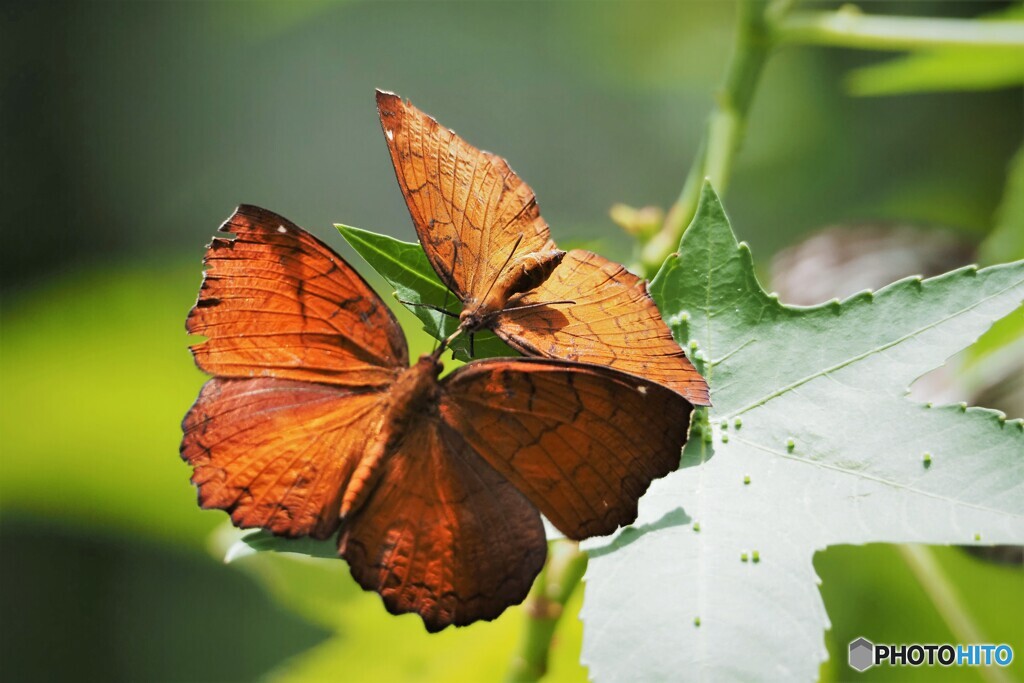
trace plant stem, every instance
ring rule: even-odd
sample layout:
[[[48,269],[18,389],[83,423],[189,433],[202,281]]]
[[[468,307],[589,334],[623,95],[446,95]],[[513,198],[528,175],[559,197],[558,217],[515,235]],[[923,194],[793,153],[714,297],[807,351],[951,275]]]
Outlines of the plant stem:
[[[506,683],[539,681],[547,672],[548,660],[552,639],[565,605],[579,584],[587,566],[587,555],[579,550],[578,542],[562,539],[549,543],[549,556],[544,568],[534,584],[524,604],[527,615],[527,622],[517,651],[505,676]]]
[[[921,545],[899,545],[899,552],[949,628],[958,643],[980,643],[987,642],[964,605],[955,588],[936,559],[933,552],[929,547]],[[1002,669],[994,667],[980,667],[976,670],[990,683],[1009,683],[1010,680]]]
[[[781,43],[811,44],[874,50],[912,50],[926,48],[957,47],[1021,48],[1024,44],[1024,21],[982,21],[971,19],[920,17],[874,16],[862,14],[855,6],[845,6],[836,11],[795,12],[780,20],[775,29],[775,38]]]
[[[640,268],[647,277],[652,276],[667,256],[674,251],[686,227],[694,215],[704,179],[709,177],[719,193],[724,192],[731,172],[733,158],[741,143],[755,89],[772,46],[771,33],[765,20],[766,10],[770,8],[766,0],[741,0],[738,6],[737,36],[724,84],[716,95],[716,103],[707,121],[703,143],[690,169],[679,197],[667,213],[663,226],[641,249]],[[777,5],[782,13],[789,4]]]

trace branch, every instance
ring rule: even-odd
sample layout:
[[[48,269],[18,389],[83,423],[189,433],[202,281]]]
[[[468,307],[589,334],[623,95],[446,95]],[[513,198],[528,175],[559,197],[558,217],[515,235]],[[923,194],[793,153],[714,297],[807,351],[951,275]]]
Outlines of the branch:
[[[922,545],[898,545],[898,551],[928,596],[957,641],[961,643],[980,643],[987,642],[978,628],[951,581],[945,573],[929,547]],[[1000,667],[979,667],[978,672],[988,683],[1009,683],[1010,679]]]
[[[587,555],[580,550],[576,542],[563,539],[550,542],[548,562],[535,582],[524,604],[527,615],[527,623],[516,654],[511,662],[505,681],[518,683],[539,681],[547,672],[548,658],[553,636],[565,605],[579,584],[587,565]]]
[[[821,45],[876,50],[915,50],[927,48],[952,47],[1024,48],[1024,21],[981,21],[974,19],[884,16],[863,15],[855,6],[845,6],[834,12],[795,12],[780,20],[774,31],[774,36],[780,43]]]
[[[788,3],[770,5],[763,0],[741,0],[738,9],[738,24],[736,41],[724,83],[716,96],[716,104],[707,121],[703,143],[685,181],[682,191],[666,216],[663,226],[641,249],[639,269],[648,276],[652,276],[667,256],[675,250],[686,227],[693,217],[704,180],[709,177],[719,192],[723,192],[727,186],[735,154],[741,143],[746,127],[747,116],[758,81],[772,46],[771,35],[766,22],[766,12],[784,13]]]

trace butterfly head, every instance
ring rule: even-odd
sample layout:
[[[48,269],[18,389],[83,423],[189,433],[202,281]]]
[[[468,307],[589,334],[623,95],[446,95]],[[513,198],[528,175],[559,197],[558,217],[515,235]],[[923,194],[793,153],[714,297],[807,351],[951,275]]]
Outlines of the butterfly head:
[[[437,401],[440,389],[438,377],[443,368],[438,356],[434,354],[425,354],[410,368],[398,376],[390,390],[390,406],[388,410],[389,418],[395,425],[405,425],[417,417],[430,414]],[[405,427],[399,427],[400,432]]]
[[[432,353],[421,355],[416,364],[413,368],[417,373],[427,377],[437,378],[443,370],[443,365],[440,360],[440,356],[443,352],[446,345],[443,344],[440,348]]]
[[[467,307],[461,311],[459,316],[460,322],[460,329],[472,333],[485,327],[497,311],[486,309],[482,306]]]

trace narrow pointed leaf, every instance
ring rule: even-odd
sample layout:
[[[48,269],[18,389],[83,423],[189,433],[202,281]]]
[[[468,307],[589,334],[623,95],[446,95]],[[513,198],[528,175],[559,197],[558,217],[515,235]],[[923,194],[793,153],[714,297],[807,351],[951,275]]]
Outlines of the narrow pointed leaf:
[[[401,241],[388,236],[344,225],[335,225],[349,244],[395,289],[395,294],[423,324],[423,329],[435,339],[444,340],[458,328],[459,301],[438,278],[419,244]],[[489,331],[475,334],[472,358],[481,358],[519,355]],[[457,359],[471,360],[469,335],[462,335],[450,345]],[[429,304],[452,312],[457,317],[450,317],[428,307],[408,304]]]

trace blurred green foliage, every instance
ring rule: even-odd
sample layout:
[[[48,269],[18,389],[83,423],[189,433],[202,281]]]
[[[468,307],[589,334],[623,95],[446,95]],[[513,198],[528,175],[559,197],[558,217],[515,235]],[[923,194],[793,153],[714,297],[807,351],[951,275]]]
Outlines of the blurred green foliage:
[[[848,643],[863,635],[877,643],[944,643],[957,641],[940,617],[931,601],[892,545],[832,546],[815,556],[815,569],[822,579],[821,591],[832,618],[832,629],[826,636],[830,659],[822,669],[822,680],[850,680],[854,673],[847,666]],[[1019,653],[1024,646],[1024,624],[1019,617],[1024,611],[1024,574],[1019,566],[998,565],[973,557],[956,548],[935,548],[934,553],[943,570],[956,586],[960,596],[980,625],[982,634],[996,642],[1008,642]],[[942,670],[936,667],[876,667],[856,676],[859,681],[986,681],[980,671],[960,668]],[[1012,680],[1024,680],[1024,668],[1015,663],[1009,670]]]
[[[1020,48],[970,48],[959,47],[924,50],[856,70],[849,75],[847,82],[850,92],[856,95],[887,95],[933,91],[983,90],[1024,85],[1024,51]],[[1024,20],[1024,6],[1014,5],[990,15],[982,16],[981,20],[1003,22]]]
[[[9,680],[251,680],[265,674],[291,681],[330,678],[417,680],[495,678],[506,668],[523,617],[516,609],[492,624],[427,637],[412,617],[392,618],[374,595],[355,591],[342,562],[306,566],[284,556],[250,557],[227,569],[204,548],[224,514],[200,511],[177,451],[180,421],[204,379],[191,363],[183,324],[200,282],[201,247],[236,203],[251,202],[279,211],[341,249],[335,221],[414,238],[375,117],[373,87],[396,89],[478,146],[499,152],[533,186],[558,243],[599,240],[607,256],[627,260],[630,244],[605,215],[612,202],[665,205],[677,196],[732,40],[732,2],[486,3],[444,2],[66,3],[7,2],[0,14],[0,128],[4,133],[0,390],[0,572],[0,671]],[[875,55],[794,47],[771,59],[758,93],[728,199],[731,218],[764,257],[827,222],[885,217],[950,226],[977,241],[998,222],[1012,240],[1020,204],[1002,200],[1009,162],[1022,141],[1020,89],[849,99],[843,87],[848,70],[877,62]],[[908,634],[935,632],[936,615],[924,599],[909,599],[915,584],[889,548],[831,548],[817,558],[834,633],[832,678],[841,678],[845,637],[899,619]],[[1010,633],[995,587],[1020,595],[1019,576],[949,551],[941,556],[989,634]],[[552,679],[580,681],[578,593],[556,636]],[[892,4],[893,11],[972,14],[1004,7],[997,2]],[[413,315],[399,311],[415,357],[431,344]]]

